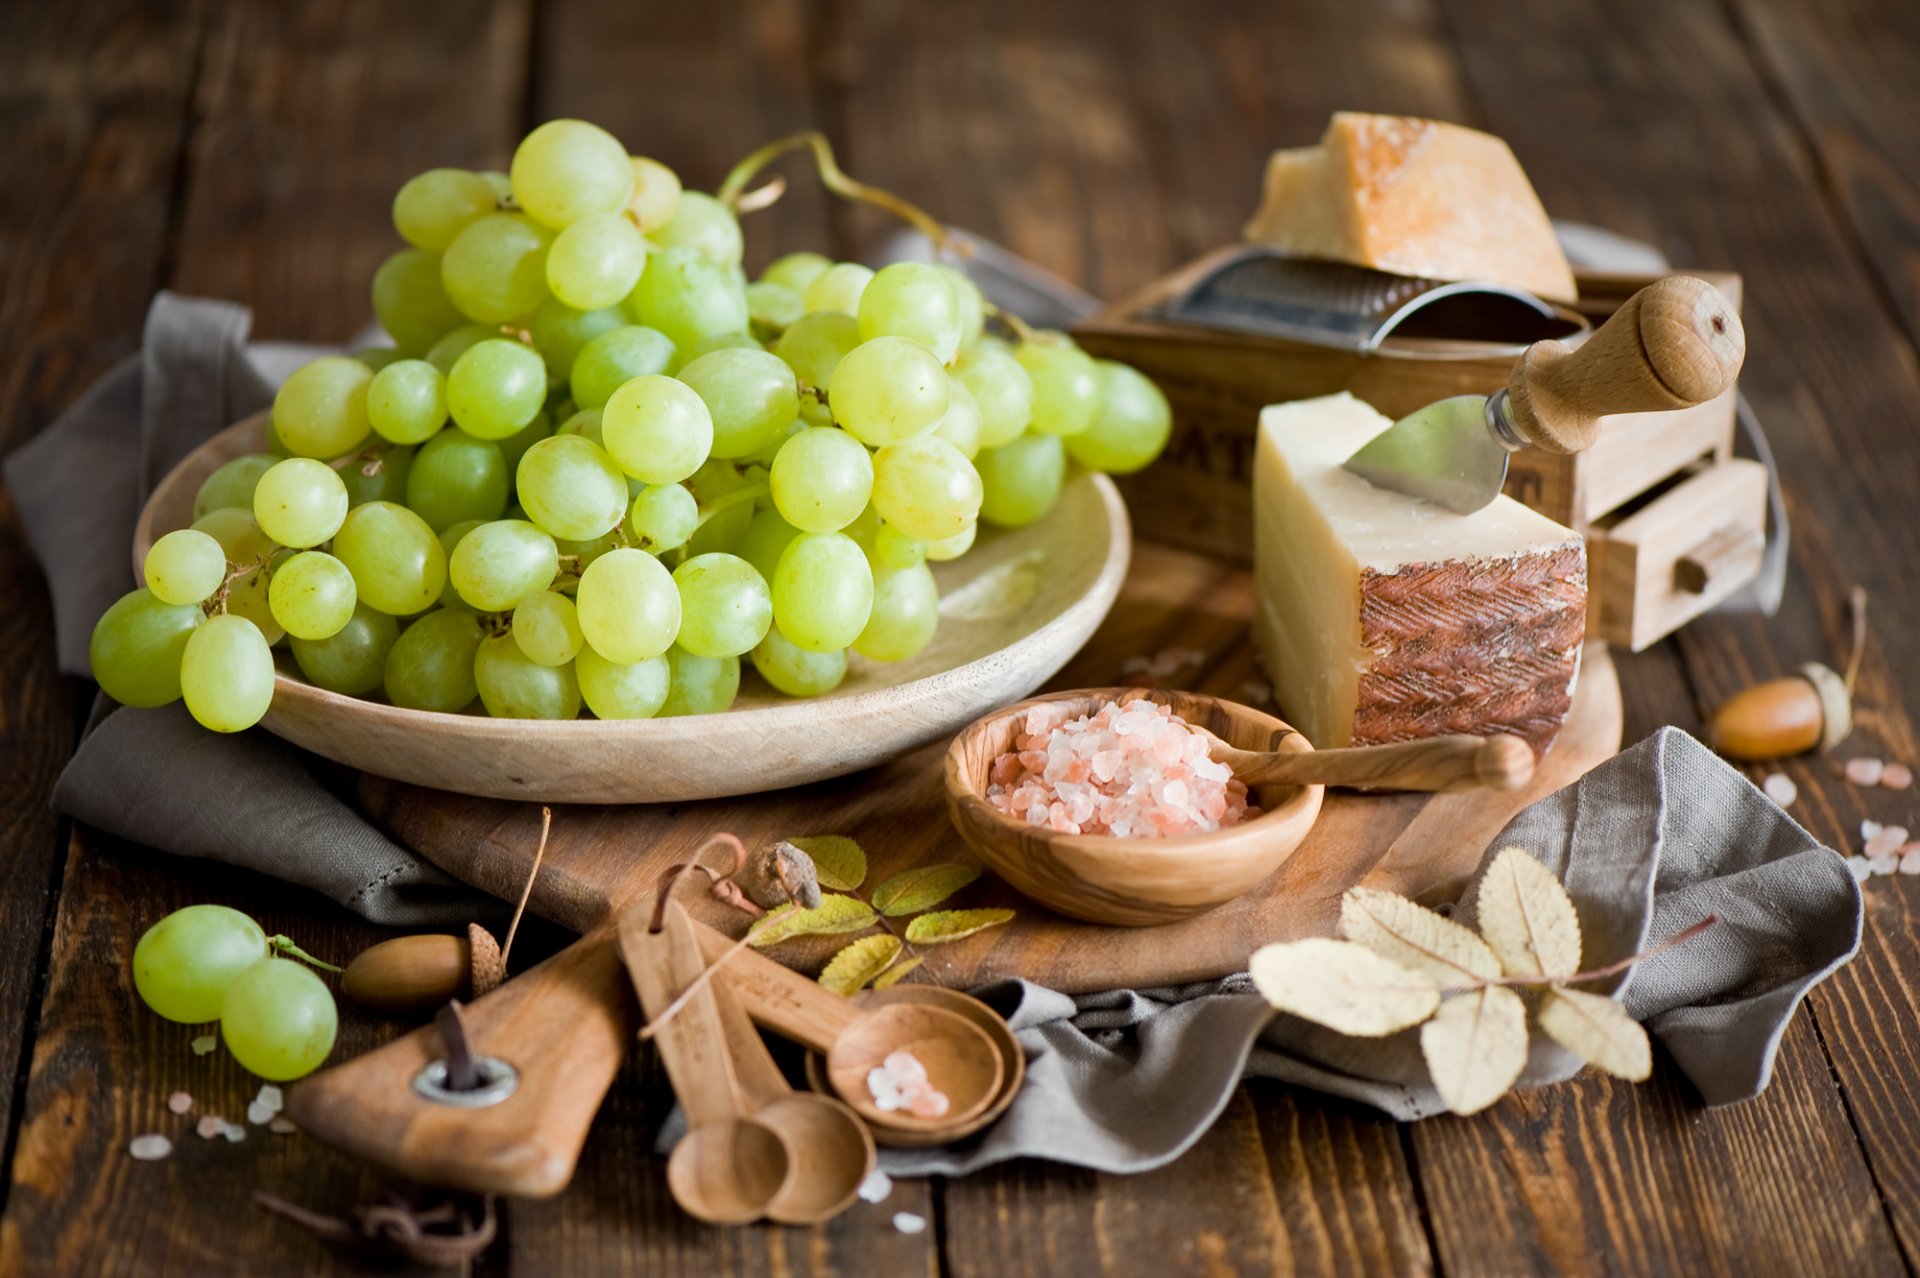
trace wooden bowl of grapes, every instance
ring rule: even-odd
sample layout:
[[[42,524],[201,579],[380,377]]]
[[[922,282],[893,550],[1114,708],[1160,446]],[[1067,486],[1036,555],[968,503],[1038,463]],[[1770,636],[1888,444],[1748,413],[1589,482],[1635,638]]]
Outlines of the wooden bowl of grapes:
[[[1081,648],[1108,613],[1126,574],[1132,541],[1124,503],[1105,474],[1070,474],[1050,512],[1023,528],[994,529],[983,523],[975,546],[958,558],[930,565],[940,594],[938,627],[927,646],[905,660],[879,663],[850,652],[846,677],[833,691],[809,698],[786,697],[758,678],[744,656],[738,694],[727,711],[639,720],[488,718],[476,704],[460,714],[403,708],[386,701],[378,687],[359,697],[327,690],[306,679],[285,638],[274,645],[277,673],[272,703],[261,726],[296,745],[362,771],[419,785],[478,796],[568,803],[641,803],[695,800],[771,790],[851,773],[885,762],[955,731],[985,712],[1033,692]],[[155,538],[193,524],[195,499],[206,479],[230,460],[266,452],[267,414],[261,412],[219,433],[181,461],[156,487],[139,518],[132,549],[136,578]]]

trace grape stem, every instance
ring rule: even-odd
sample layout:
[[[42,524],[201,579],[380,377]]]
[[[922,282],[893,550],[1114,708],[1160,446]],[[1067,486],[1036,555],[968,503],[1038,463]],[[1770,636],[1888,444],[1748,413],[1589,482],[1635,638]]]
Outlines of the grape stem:
[[[1017,315],[986,302],[984,309],[988,315],[999,319],[1014,335],[1022,343],[1041,341],[1039,334]]]
[[[762,482],[743,487],[716,498],[700,511],[696,524],[696,531],[714,517],[737,505],[755,500],[770,493],[770,484]]]
[[[232,561],[227,561],[227,570],[219,586],[203,603],[202,608],[206,616],[211,617],[225,613],[231,588],[234,582],[243,577],[249,576],[270,564],[272,559],[270,553],[256,557],[244,564],[238,564]]]
[[[736,164],[717,192],[718,199],[741,213],[765,206],[778,196],[766,196],[766,188],[743,195],[747,184],[770,163],[792,151],[811,150],[822,184],[837,195],[854,202],[867,203],[893,213],[926,236],[938,251],[965,256],[970,248],[955,239],[940,222],[915,205],[887,191],[853,179],[839,168],[828,139],[819,130],[803,130],[763,145]]]
[[[341,972],[342,968],[321,960],[305,951],[284,934],[278,934],[268,939],[270,948],[293,959],[297,959],[319,969],[336,974]]]

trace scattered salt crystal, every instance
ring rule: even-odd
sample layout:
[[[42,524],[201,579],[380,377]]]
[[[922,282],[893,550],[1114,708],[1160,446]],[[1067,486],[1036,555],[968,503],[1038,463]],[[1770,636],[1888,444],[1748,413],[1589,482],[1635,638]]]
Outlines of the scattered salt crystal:
[[[246,1113],[248,1121],[257,1126],[265,1125],[276,1115],[274,1110],[262,1104],[258,1099],[249,1103]]]
[[[132,1139],[128,1147],[130,1156],[139,1161],[156,1161],[168,1157],[174,1148],[170,1139],[160,1134],[145,1134]]]
[[[221,1135],[224,1131],[227,1125],[225,1120],[219,1116],[210,1114],[201,1116],[196,1125],[195,1132],[203,1139],[212,1139]]]
[[[1844,766],[1844,775],[1848,781],[1861,786],[1873,786],[1880,783],[1884,774],[1885,765],[1882,760],[1872,757],[1858,757],[1847,761]]]
[[[924,1231],[927,1223],[924,1217],[909,1212],[899,1212],[894,1215],[892,1222],[895,1229],[904,1234],[918,1234]]]
[[[1907,789],[1913,784],[1913,772],[1907,765],[1899,763],[1886,763],[1883,769],[1880,784],[1885,788],[1898,791]]]
[[[1863,851],[1870,858],[1881,855],[1898,852],[1908,841],[1909,831],[1903,826],[1884,826],[1866,841]]]
[[[246,1131],[243,1125],[232,1123],[224,1123],[220,1134],[230,1143],[240,1143],[246,1139]]]
[[[284,1098],[281,1089],[270,1084],[262,1086],[255,1099],[249,1103],[247,1111],[248,1121],[256,1125],[267,1125],[284,1107]]]
[[[857,1194],[863,1201],[876,1204],[883,1201],[890,1196],[893,1186],[891,1178],[882,1170],[876,1168],[868,1174],[858,1187]]]
[[[298,1131],[298,1127],[292,1120],[282,1116],[275,1116],[267,1125],[269,1131],[275,1134],[284,1135],[291,1134]]]
[[[1902,875],[1911,876],[1920,875],[1920,848],[1904,852],[1900,858],[1898,872]]]
[[[1897,872],[1899,857],[1893,853],[1885,853],[1871,856],[1867,858],[1871,873],[1876,876],[1888,876]]]
[[[1767,776],[1763,784],[1764,793],[1779,806],[1785,808],[1794,803],[1798,796],[1797,784],[1784,773],[1775,772]]]
[[[194,1054],[201,1056],[207,1055],[214,1050],[217,1040],[213,1035],[202,1035],[193,1039],[190,1045]]]
[[[1858,882],[1863,882],[1872,875],[1873,871],[1867,859],[1861,856],[1854,855],[1846,858],[1846,864],[1854,879]]]
[[[1861,840],[1870,840],[1879,834],[1883,828],[1882,823],[1868,819],[1863,819],[1860,823],[1859,829]]]
[[[167,1101],[167,1108],[176,1115],[185,1115],[193,1109],[193,1099],[190,1094],[183,1091],[177,1091],[170,1095]]]

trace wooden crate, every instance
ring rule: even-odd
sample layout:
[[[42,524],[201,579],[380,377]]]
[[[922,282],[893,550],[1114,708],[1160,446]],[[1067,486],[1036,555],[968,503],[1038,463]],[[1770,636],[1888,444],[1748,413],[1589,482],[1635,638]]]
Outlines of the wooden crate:
[[[1482,343],[1390,338],[1375,352],[1354,353],[1262,336],[1166,323],[1148,313],[1213,269],[1225,251],[1191,265],[1076,326],[1073,336],[1092,354],[1128,362],[1158,382],[1173,407],[1174,432],[1164,457],[1145,472],[1121,481],[1141,534],[1237,561],[1251,554],[1251,473],[1258,414],[1265,405],[1348,391],[1393,418],[1450,395],[1491,393],[1507,383],[1515,349]],[[1526,450],[1514,456],[1506,492],[1589,537],[1592,633],[1639,650],[1732,593],[1759,571],[1751,533],[1765,529],[1765,482],[1754,488],[1748,462],[1713,480],[1700,479],[1711,469],[1733,464],[1735,391],[1687,410],[1607,417],[1594,448],[1573,457]],[[1581,310],[1596,325],[1654,276],[1580,273]],[[1743,281],[1732,272],[1684,271],[1713,283],[1739,308]],[[1646,538],[1650,524],[1668,555],[1663,571],[1685,575],[1684,585],[1664,576]],[[1634,540],[1605,546],[1615,524]]]

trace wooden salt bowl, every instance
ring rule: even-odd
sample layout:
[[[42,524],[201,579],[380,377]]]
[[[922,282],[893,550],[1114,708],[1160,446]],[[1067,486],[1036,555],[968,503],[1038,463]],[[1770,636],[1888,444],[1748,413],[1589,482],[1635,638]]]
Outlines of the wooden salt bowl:
[[[1021,701],[978,720],[958,735],[947,752],[945,773],[950,815],[966,844],[984,863],[1019,891],[1063,914],[1106,926],[1151,926],[1179,921],[1238,898],[1271,876],[1301,844],[1321,809],[1323,786],[1263,786],[1254,791],[1263,813],[1253,820],[1212,833],[1162,838],[1126,838],[1063,834],[1033,825],[995,809],[984,797],[994,759],[1012,749],[1028,709],[1038,705],[1065,705],[1074,716],[1091,713],[1107,701],[1152,700],[1239,749],[1263,752],[1311,750],[1306,738],[1275,717],[1244,706],[1195,693],[1148,689],[1109,688],[1074,691]]]

